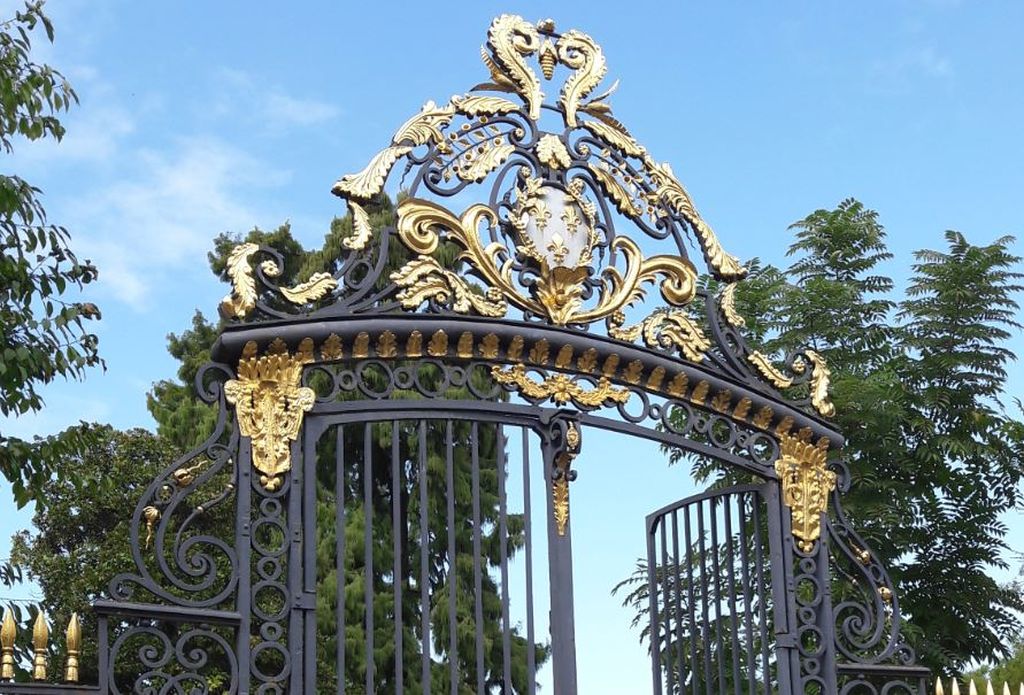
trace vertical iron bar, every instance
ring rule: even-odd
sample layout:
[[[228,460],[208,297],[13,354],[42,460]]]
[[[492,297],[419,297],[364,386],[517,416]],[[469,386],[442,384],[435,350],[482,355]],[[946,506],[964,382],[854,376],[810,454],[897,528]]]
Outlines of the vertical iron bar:
[[[421,628],[422,690],[425,695],[429,695],[431,688],[431,641],[430,637],[431,611],[429,579],[429,560],[428,493],[428,473],[426,420],[420,420],[418,436],[419,497],[420,507],[420,543],[421,557],[420,576]]]
[[[392,446],[391,451],[392,466],[391,475],[393,557],[394,628],[395,638],[395,689],[398,694],[404,692],[403,600],[402,591],[403,573],[402,569],[403,563],[401,543],[402,525],[400,503],[402,483],[399,436],[400,430],[398,421],[393,419],[391,431]]]
[[[718,516],[716,508],[719,502],[719,498],[710,498],[709,503],[709,518],[711,525],[712,570],[714,574],[714,582],[715,598],[714,602],[715,614],[715,631],[716,659],[718,670],[718,689],[720,693],[725,686],[725,663],[724,646],[722,632],[722,599],[720,558],[718,538]]]
[[[664,623],[665,629],[663,638],[667,646],[672,638],[671,617],[671,608],[672,602],[668,577],[670,559],[667,550],[667,543],[668,527],[666,518],[662,516],[660,526],[660,534],[662,584]],[[666,659],[664,664],[666,688],[668,693],[674,693],[675,678],[672,667],[671,660],[672,653],[670,648],[666,653]],[[652,648],[661,651],[662,639],[655,640],[656,634],[652,632],[650,644]]]
[[[250,440],[244,436],[238,444],[238,450],[234,462],[234,479],[238,496],[238,508],[236,527],[238,555],[238,590],[237,605],[241,616],[236,643],[236,652],[238,659],[239,676],[241,683],[240,692],[248,692],[251,676],[250,658],[253,607],[252,602],[251,519],[252,513],[251,450]],[[105,683],[101,680],[100,692],[108,692]],[[106,670],[101,663],[101,679],[105,676]],[[106,658],[106,650],[101,646],[101,658]],[[101,638],[105,640],[105,635],[101,631]]]
[[[706,573],[707,563],[706,552],[704,514],[703,510],[704,500],[699,500],[697,504],[698,532],[700,568],[701,602],[702,606],[701,615],[701,642],[703,650],[704,671],[705,691],[706,695],[713,695],[711,671],[711,655],[709,647],[710,639],[710,628],[708,622],[709,607],[708,602],[708,583]]]
[[[450,642],[448,655],[450,670],[450,689],[451,695],[458,695],[459,689],[459,679],[457,649],[457,628],[456,595],[457,571],[455,536],[455,512],[453,430],[452,420],[446,420],[446,485],[448,540],[449,620]]]
[[[771,567],[771,586],[774,608],[774,626],[778,692],[783,695],[804,690],[800,682],[800,660],[796,648],[797,636],[794,632],[796,621],[796,605],[793,594],[793,538],[790,526],[790,514],[780,498],[781,486],[777,483],[769,483],[764,487],[767,510],[767,522]]]
[[[522,427],[522,450],[525,532],[525,554],[527,629],[527,644],[528,648],[527,657],[528,695],[535,695],[536,685],[536,669],[533,585],[532,530],[530,468],[530,434],[528,428]]]
[[[308,419],[303,428],[304,433],[301,462],[302,480],[301,484],[302,502],[302,553],[303,577],[301,591],[303,602],[303,675],[304,682],[311,685],[316,683],[316,650],[307,647],[316,643],[317,634],[316,611],[316,492],[316,468],[317,462],[316,447],[324,430],[322,420]]]
[[[761,524],[761,500],[756,497],[753,507],[754,539],[755,560],[757,572],[757,585],[758,607],[761,638],[761,648],[763,664],[763,680],[766,694],[771,692],[771,676],[769,652],[769,629],[767,621],[767,614],[765,601],[769,598],[764,576],[764,565]]]
[[[697,643],[693,573],[692,535],[690,516],[690,504],[685,508],[684,525],[684,538],[686,547],[687,585],[689,623],[688,628],[690,639],[690,670],[692,675],[691,688],[692,695],[698,695],[699,677],[698,679],[699,667],[697,653]]]
[[[303,695],[303,622],[305,615],[302,600],[304,587],[303,583],[302,516],[304,475],[303,466],[297,466],[293,468],[285,490],[287,509],[286,525],[290,536],[287,563],[287,578],[288,600],[290,604],[287,638],[291,666],[288,690],[293,695]],[[293,441],[290,447],[291,461],[302,461],[302,450],[298,441]]]
[[[505,692],[512,693],[511,672],[511,635],[508,585],[509,579],[507,548],[508,538],[507,519],[506,472],[507,465],[506,456],[506,442],[503,429],[499,424],[497,428],[497,465],[499,508],[499,522],[500,566],[502,589],[501,597],[502,607],[502,624],[503,680]]]
[[[364,527],[364,580],[365,586],[364,595],[366,642],[366,693],[375,692],[374,680],[375,676],[374,631],[374,622],[373,539],[373,528],[375,516],[373,505],[373,487],[372,448],[373,442],[372,423],[368,422],[364,426],[363,475],[363,488],[364,496],[363,505]]]
[[[647,517],[647,559],[649,612],[650,628],[649,641],[651,653],[653,691],[654,695],[662,695],[661,658],[660,651],[657,647],[659,626],[656,572],[657,557],[656,552],[656,535],[660,517]]]
[[[480,504],[479,465],[479,429],[477,421],[473,421],[471,425],[471,483],[473,526],[473,561],[474,583],[475,622],[477,691],[482,695],[484,691],[484,667],[482,589],[481,562],[481,549],[480,526],[481,521]]]
[[[673,563],[674,567],[673,576],[673,585],[675,593],[674,610],[676,648],[678,662],[678,681],[680,694],[685,690],[686,675],[690,668],[683,669],[686,662],[683,635],[682,600],[681,559],[679,538],[678,509],[673,509],[672,514],[673,548]]]
[[[740,549],[741,579],[744,590],[744,619],[746,638],[746,646],[745,650],[748,675],[748,692],[752,695],[756,694],[755,645],[752,633],[752,625],[753,619],[751,603],[752,589],[750,583],[750,572],[748,566],[749,559],[748,544],[748,521],[747,510],[750,493],[742,493],[737,497],[738,517],[740,524]]]
[[[338,630],[336,652],[338,675],[337,685],[339,695],[344,695],[346,684],[345,664],[347,635],[346,628],[346,537],[347,523],[345,503],[345,454],[344,425],[339,424],[336,431],[336,475],[335,498],[336,566],[336,597]]]
[[[577,683],[572,562],[571,521],[567,524],[564,535],[558,532],[554,516],[553,474],[558,448],[549,438],[544,444],[544,472],[548,542],[550,614],[551,618],[553,690],[559,693],[577,693]]]
[[[732,671],[735,695],[740,695],[740,682],[741,678],[739,632],[737,621],[735,554],[733,545],[732,516],[731,503],[734,495],[728,494],[723,499],[723,508],[725,519],[724,532],[725,530],[728,591],[732,652]]]

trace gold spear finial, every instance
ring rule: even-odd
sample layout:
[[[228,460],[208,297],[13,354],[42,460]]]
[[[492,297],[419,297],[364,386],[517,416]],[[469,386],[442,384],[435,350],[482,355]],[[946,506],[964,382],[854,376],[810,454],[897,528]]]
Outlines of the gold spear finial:
[[[942,683],[941,678],[938,678],[935,683],[935,695],[944,695],[944,689]]]
[[[68,625],[66,632],[66,639],[67,659],[64,677],[65,682],[72,683],[77,683],[79,680],[79,659],[81,651],[81,628],[77,612],[73,613]]]
[[[44,611],[40,608],[37,613],[37,617],[34,624],[33,631],[33,645],[34,649],[33,670],[33,679],[38,681],[47,680],[47,657],[49,634],[49,630]]]
[[[16,625],[13,616],[13,611],[9,607],[5,612],[0,631],[0,674],[0,680],[6,681],[14,679],[14,659],[13,654],[16,637]]]
[[[961,695],[958,681],[954,679],[952,682],[952,695]]]

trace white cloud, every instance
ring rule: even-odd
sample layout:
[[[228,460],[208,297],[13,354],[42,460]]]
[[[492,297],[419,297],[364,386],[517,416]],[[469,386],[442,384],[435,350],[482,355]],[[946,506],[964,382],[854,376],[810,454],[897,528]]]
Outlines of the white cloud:
[[[287,93],[278,86],[265,86],[244,71],[228,68],[222,68],[216,72],[215,79],[218,95],[210,112],[219,117],[231,116],[250,120],[260,127],[272,131],[282,131],[297,127],[306,127],[331,121],[340,115],[340,110],[337,106],[315,99],[298,97]]]
[[[870,67],[870,78],[873,86],[892,91],[904,91],[923,79],[944,81],[952,78],[954,71],[951,61],[931,46],[906,47],[890,56],[876,59]]]
[[[287,172],[276,171],[242,151],[215,138],[183,138],[169,151],[139,150],[121,155],[127,169],[135,174],[109,182],[62,211],[76,233],[75,243],[80,255],[91,258],[101,270],[100,281],[115,297],[140,310],[147,307],[152,289],[168,272],[202,258],[209,247],[211,238],[222,231],[250,229],[263,215],[250,201],[250,190],[278,186],[289,178]]]

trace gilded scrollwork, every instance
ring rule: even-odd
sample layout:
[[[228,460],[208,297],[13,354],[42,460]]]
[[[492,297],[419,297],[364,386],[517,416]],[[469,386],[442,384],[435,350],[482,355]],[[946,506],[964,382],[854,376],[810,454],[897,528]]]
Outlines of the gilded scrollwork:
[[[829,391],[831,373],[823,356],[813,350],[808,349],[804,353],[812,365],[811,378],[811,402],[814,408],[822,415],[826,417],[832,417],[835,413],[835,407],[830,398]]]
[[[529,376],[524,365],[515,365],[505,370],[496,364],[492,369],[492,375],[498,383],[514,386],[521,394],[533,399],[550,399],[561,406],[571,402],[579,407],[594,408],[609,403],[626,403],[631,395],[629,389],[613,386],[607,377],[600,377],[594,387],[590,389],[585,388],[578,379],[563,373],[548,374],[542,381],[536,381]]]
[[[607,319],[608,333],[611,337],[632,342],[642,338],[647,347],[676,348],[689,360],[699,362],[703,360],[705,353],[712,345],[698,324],[682,311],[662,309],[654,312],[639,323],[628,327],[623,325],[625,319],[621,312],[617,312]]]
[[[226,265],[226,273],[232,285],[232,291],[222,299],[220,306],[221,315],[227,318],[243,318],[255,308],[258,296],[256,282],[253,275],[252,256],[262,249],[257,243],[245,242],[235,246],[230,253]],[[291,287],[275,287],[284,299],[293,304],[300,305],[319,300],[337,288],[337,280],[328,273],[319,272],[310,276],[308,280]],[[261,265],[264,275],[275,278],[281,271],[274,261],[265,261]]]
[[[224,391],[227,401],[235,406],[238,424],[242,434],[252,441],[252,464],[259,471],[261,484],[269,491],[279,489],[283,483],[283,477],[291,468],[290,444],[297,437],[305,414],[314,404],[315,394],[311,388],[300,385],[303,367],[309,357],[301,353],[291,355],[286,351],[280,353],[243,357],[238,366],[237,377],[226,382]]]
[[[443,304],[451,303],[452,310],[458,313],[467,314],[472,312],[478,315],[492,317],[504,317],[507,312],[507,303],[498,291],[492,288],[482,295],[475,292],[461,276],[444,268],[430,256],[414,259],[392,274],[391,278],[402,290],[395,296],[405,309],[415,309],[426,301],[433,300]]]

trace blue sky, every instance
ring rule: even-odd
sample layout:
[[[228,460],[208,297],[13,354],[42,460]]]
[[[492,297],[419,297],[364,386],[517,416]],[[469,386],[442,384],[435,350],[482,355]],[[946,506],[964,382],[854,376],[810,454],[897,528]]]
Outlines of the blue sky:
[[[885,270],[904,280],[914,248],[940,247],[944,229],[956,228],[978,243],[1023,231],[1019,203],[1024,185],[1024,53],[1019,49],[1024,3],[940,0],[846,3],[489,2],[439,3],[148,3],[121,1],[51,0],[58,42],[39,54],[69,75],[83,102],[70,116],[64,144],[22,146],[6,165],[43,188],[51,218],[71,229],[76,249],[99,264],[101,280],[89,294],[105,313],[98,330],[109,370],[91,374],[85,383],[56,384],[46,391],[49,408],[39,416],[0,423],[6,432],[23,436],[54,431],[80,419],[150,427],[144,396],[154,381],[173,375],[175,364],[165,351],[165,334],[182,330],[197,308],[211,316],[225,290],[209,273],[204,256],[214,235],[291,222],[295,235],[309,246],[318,243],[343,204],[328,193],[338,175],[357,170],[426,99],[442,100],[486,78],[477,54],[492,16],[509,11],[587,31],[603,45],[611,78],[622,79],[613,101],[616,113],[660,160],[669,161],[730,252],[783,265],[791,222],[852,195],[880,212],[895,258]],[[667,471],[660,453],[616,450],[609,442],[611,464],[630,456],[628,509],[614,514],[625,531],[641,529],[642,514],[690,490],[683,469]],[[618,504],[621,469],[608,465],[593,489],[594,524],[610,524],[601,506]],[[0,515],[0,556],[6,555],[9,532],[29,521],[5,500]],[[578,613],[598,611],[607,586],[577,592]],[[1024,551],[1024,517],[1014,517],[1012,545]],[[1010,394],[1024,393],[1024,368],[1013,366]],[[624,540],[619,559],[627,565],[636,552]],[[575,545],[578,558],[591,552],[582,538]],[[611,618],[594,630],[621,630]],[[1010,347],[1024,353],[1019,333]]]

